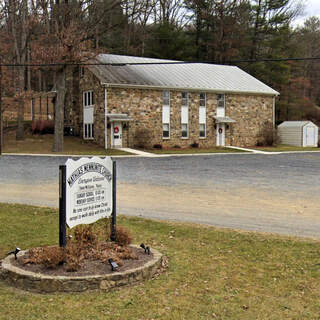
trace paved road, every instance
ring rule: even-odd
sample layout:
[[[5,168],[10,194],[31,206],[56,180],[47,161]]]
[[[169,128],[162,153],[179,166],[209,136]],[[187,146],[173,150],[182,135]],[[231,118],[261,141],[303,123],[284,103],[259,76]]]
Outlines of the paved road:
[[[117,158],[118,174],[118,211],[125,214],[172,220],[189,221],[239,229],[261,231],[320,238],[320,207],[319,203],[320,187],[320,153],[266,155],[252,154],[220,154],[208,156],[152,158]],[[29,203],[29,204],[57,206],[58,188],[58,166],[67,160],[61,157],[1,156],[0,161],[0,201]]]

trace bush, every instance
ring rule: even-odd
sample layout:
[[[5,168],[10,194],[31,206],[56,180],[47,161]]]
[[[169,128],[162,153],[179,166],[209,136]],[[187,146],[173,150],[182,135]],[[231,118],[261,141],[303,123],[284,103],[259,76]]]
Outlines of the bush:
[[[32,127],[31,125],[32,134],[53,134],[54,132],[54,121],[52,120],[38,120],[40,119],[32,121]]]
[[[263,126],[260,131],[259,135],[260,137],[256,145],[259,146],[275,146],[279,144],[280,140],[277,131],[273,126],[273,124],[269,122],[265,122]]]
[[[190,145],[192,148],[198,148],[199,146],[199,144],[195,142]]]
[[[162,145],[160,144],[154,144],[153,147],[155,149],[162,149]]]
[[[126,246],[132,243],[132,237],[128,229],[122,226],[117,226],[116,229],[116,243],[120,245],[121,246]]]
[[[134,139],[134,145],[135,147],[144,149],[145,148],[149,148],[151,147],[152,135],[150,130],[146,128],[138,128],[137,130],[136,128]]]

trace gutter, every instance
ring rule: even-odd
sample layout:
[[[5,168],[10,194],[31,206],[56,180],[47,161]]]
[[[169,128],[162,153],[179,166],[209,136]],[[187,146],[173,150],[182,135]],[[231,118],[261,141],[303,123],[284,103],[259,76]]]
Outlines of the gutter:
[[[270,93],[254,91],[240,91],[216,89],[200,88],[181,87],[159,86],[154,86],[137,84],[129,84],[109,83],[105,83],[101,82],[101,85],[108,88],[123,88],[142,89],[146,89],[167,90],[175,90],[193,92],[205,92],[233,94],[239,94],[258,95],[262,95],[271,96],[275,97],[280,95],[280,93],[274,90],[274,92]]]

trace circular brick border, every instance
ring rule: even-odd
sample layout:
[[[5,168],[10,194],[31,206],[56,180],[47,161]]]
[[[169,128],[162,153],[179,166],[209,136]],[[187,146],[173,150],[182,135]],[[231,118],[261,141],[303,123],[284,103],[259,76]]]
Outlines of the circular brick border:
[[[0,280],[11,286],[24,290],[40,293],[69,292],[81,292],[89,290],[109,290],[113,288],[133,284],[152,277],[156,272],[160,266],[162,261],[162,255],[159,251],[152,249],[153,258],[142,266],[122,272],[116,272],[104,275],[80,276],[51,276],[24,270],[12,264],[11,262],[14,258],[13,256],[9,256],[2,260],[2,263],[0,267]],[[23,255],[27,251],[21,251],[18,255]]]

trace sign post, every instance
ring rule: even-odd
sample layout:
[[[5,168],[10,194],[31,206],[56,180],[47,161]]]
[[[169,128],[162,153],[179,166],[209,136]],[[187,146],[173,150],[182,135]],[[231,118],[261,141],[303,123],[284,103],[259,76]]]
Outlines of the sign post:
[[[110,237],[111,241],[116,241],[116,163],[114,160],[113,165],[113,185],[112,204],[112,213],[111,230],[111,235]]]
[[[59,246],[61,247],[65,247],[66,245],[66,166],[64,165],[60,165],[59,168]]]
[[[80,224],[90,224],[102,218],[108,218],[112,213],[111,238],[115,239],[115,235],[116,213],[114,208],[116,204],[115,185],[116,187],[116,163],[109,157],[102,158],[96,157],[90,158],[81,158],[76,161],[68,159],[65,165],[59,167],[60,178],[59,207],[60,214],[59,243],[62,247],[66,246],[66,224],[70,229]]]

